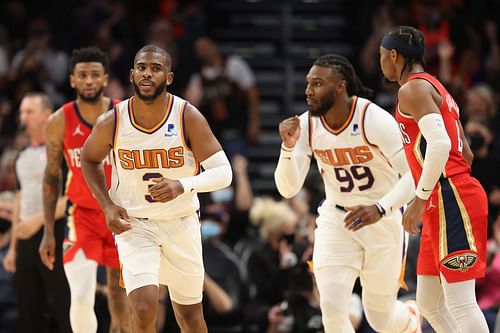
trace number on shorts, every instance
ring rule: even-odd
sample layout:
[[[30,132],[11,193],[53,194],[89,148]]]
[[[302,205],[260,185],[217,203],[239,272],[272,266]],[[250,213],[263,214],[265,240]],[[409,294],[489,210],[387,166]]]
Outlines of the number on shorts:
[[[344,183],[340,188],[340,192],[350,192],[354,189],[355,183],[354,179],[360,181],[365,180],[366,178],[366,183],[357,186],[360,191],[367,190],[373,186],[374,180],[373,174],[369,168],[364,166],[355,165],[349,168],[350,171],[341,167],[334,168],[336,177],[339,182]]]
[[[145,181],[148,181],[153,178],[159,178],[163,177],[162,174],[158,173],[145,173],[142,178],[144,182]],[[145,196],[146,201],[153,203],[157,202],[151,195],[147,194]],[[148,189],[152,187],[154,185],[152,184],[148,184]]]

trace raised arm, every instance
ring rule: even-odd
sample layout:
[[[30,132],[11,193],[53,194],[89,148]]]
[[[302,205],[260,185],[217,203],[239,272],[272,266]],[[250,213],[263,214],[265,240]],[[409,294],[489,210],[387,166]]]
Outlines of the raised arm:
[[[309,130],[307,123],[307,113],[298,118],[297,116],[285,119],[279,125],[279,132],[283,142],[276,170],[274,176],[275,182],[278,190],[281,195],[286,198],[290,198],[296,195],[302,187],[309,170],[312,152],[308,142],[307,137]]]

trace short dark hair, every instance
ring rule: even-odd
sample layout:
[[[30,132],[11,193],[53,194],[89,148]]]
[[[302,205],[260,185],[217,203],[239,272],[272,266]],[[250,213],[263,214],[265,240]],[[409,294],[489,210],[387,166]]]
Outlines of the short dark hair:
[[[70,61],[71,71],[73,74],[76,64],[86,62],[97,62],[101,63],[104,68],[104,72],[108,74],[109,66],[109,59],[106,53],[102,52],[98,47],[94,46],[89,46],[91,47],[86,47],[78,49],[74,49]]]
[[[165,57],[167,67],[171,67],[172,62],[170,54],[162,48],[156,45],[150,44],[144,46],[139,50],[138,50],[134,58],[134,65],[139,54],[144,53],[156,53],[161,55]]]
[[[425,49],[425,41],[423,33],[419,30],[413,27],[409,26],[399,26],[391,31],[387,34],[391,37],[402,43],[406,44],[416,49]],[[410,56],[402,54],[405,60],[405,66],[403,69],[403,71],[410,67],[414,64],[418,64],[422,65],[425,69],[426,65],[425,63],[424,56],[418,57]]]
[[[352,65],[347,58],[339,55],[333,54],[328,54],[320,57],[315,61],[313,65],[324,67],[327,67],[339,73],[347,83],[347,92],[349,96],[356,95],[362,97],[369,97],[373,96],[373,90],[370,89],[364,86],[358,77]]]
[[[29,92],[25,94],[23,98],[31,98],[33,97],[40,98],[40,103],[41,101],[42,108],[48,110],[53,111],[53,104],[49,97],[46,93],[40,92]]]

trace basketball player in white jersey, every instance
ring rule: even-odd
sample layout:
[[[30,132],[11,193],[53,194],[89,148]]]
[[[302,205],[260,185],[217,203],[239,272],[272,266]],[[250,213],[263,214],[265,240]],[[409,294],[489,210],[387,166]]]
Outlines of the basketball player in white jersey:
[[[130,78],[136,94],[99,118],[82,152],[82,164],[87,182],[105,214],[108,226],[114,233],[120,259],[124,284],[132,308],[134,332],[154,332],[159,299],[158,290],[159,284],[167,285],[177,321],[183,333],[200,333],[207,332],[201,305],[204,274],[200,230],[197,212],[199,203],[196,192],[208,192],[227,187],[232,181],[231,165],[205,119],[197,109],[184,100],[166,92],[166,88],[173,80],[170,55],[155,45],[146,45],[137,52]],[[114,154],[115,162],[109,195],[100,165],[111,149]],[[204,171],[200,173],[200,161]]]
[[[359,275],[363,289],[362,301],[368,322],[377,332],[398,333],[421,332],[420,321],[415,303],[405,305],[396,300],[403,260],[404,235],[399,208],[412,199],[414,190],[397,124],[392,116],[375,104],[360,96],[368,96],[372,91],[363,87],[352,66],[343,56],[325,55],[316,60],[307,75],[307,86],[305,91],[309,111],[281,122],[278,128],[283,142],[275,176],[278,191],[286,198],[293,197],[301,188],[309,169],[313,154],[325,185],[326,199],[318,209],[318,214],[313,258],[314,272],[320,294],[320,302],[325,332],[353,333],[354,329],[349,320],[349,302],[355,280]]]

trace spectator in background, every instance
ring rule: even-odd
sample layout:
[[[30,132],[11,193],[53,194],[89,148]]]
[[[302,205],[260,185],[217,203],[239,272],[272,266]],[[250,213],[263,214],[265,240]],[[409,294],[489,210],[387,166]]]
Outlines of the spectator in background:
[[[499,250],[500,242],[500,215],[498,215],[494,223],[493,230],[493,235],[492,239],[488,240],[488,254],[486,274],[484,278],[477,280],[477,295],[478,303],[486,318],[490,332],[494,331],[497,313],[500,306],[500,254]]]
[[[68,55],[64,52],[55,50],[52,45],[52,35],[47,19],[39,18],[31,22],[28,34],[28,39],[24,48],[18,51],[14,56],[12,62],[12,69],[19,72],[26,69],[26,67],[33,67],[37,74],[39,82],[42,84],[44,90],[50,97],[53,102],[58,104],[64,102],[64,97],[59,91],[59,87],[66,83],[69,63]]]
[[[65,220],[63,219],[65,207],[65,198],[60,198],[57,205],[56,216],[59,219],[55,226],[56,241],[58,245],[56,249],[56,258],[53,271],[49,270],[42,264],[38,251],[38,247],[43,234],[42,226],[43,222],[42,184],[45,165],[47,161],[45,147],[45,126],[52,111],[52,104],[47,95],[39,93],[30,93],[23,98],[20,108],[20,121],[29,137],[31,145],[20,153],[16,163],[16,173],[19,188],[16,194],[16,204],[12,220],[13,228],[9,250],[3,261],[4,266],[7,271],[16,272],[15,278],[20,320],[21,332],[25,333],[34,332],[53,332],[55,328],[49,327],[49,316],[55,320],[57,332],[71,332],[69,320],[70,291],[62,265],[62,243],[65,231]]]
[[[276,201],[270,198],[256,198],[250,212],[250,221],[259,228],[260,237],[264,240],[249,256],[247,266],[249,277],[249,282],[255,291],[251,301],[248,305],[250,320],[263,329],[267,326],[267,313],[270,307],[283,300],[285,294],[288,269],[297,264],[299,256],[294,252],[295,229],[299,218],[285,201]]]
[[[206,270],[204,284],[204,316],[208,327],[208,331],[212,333],[223,332],[226,330],[231,330],[231,332],[243,332],[242,317],[242,309],[243,305],[246,300],[246,281],[247,277],[246,270],[239,259],[230,248],[221,241],[226,229],[224,221],[220,220],[221,215],[214,212],[210,214],[203,214],[201,225],[201,235],[203,243],[203,257]]]
[[[19,331],[18,320],[17,298],[14,286],[14,274],[6,270],[3,265],[0,265],[0,333],[10,333]],[[15,196],[14,192],[5,191],[0,193],[0,260],[3,262],[10,247],[9,243],[12,217],[14,208]]]
[[[202,65],[200,71],[191,77],[186,90],[186,99],[198,107],[207,119],[228,155],[231,157],[239,153],[244,155],[247,143],[255,143],[258,139],[260,128],[259,99],[253,72],[245,61],[236,55],[231,55],[226,57],[221,54],[215,42],[208,37],[199,37],[195,43],[195,52]]]

